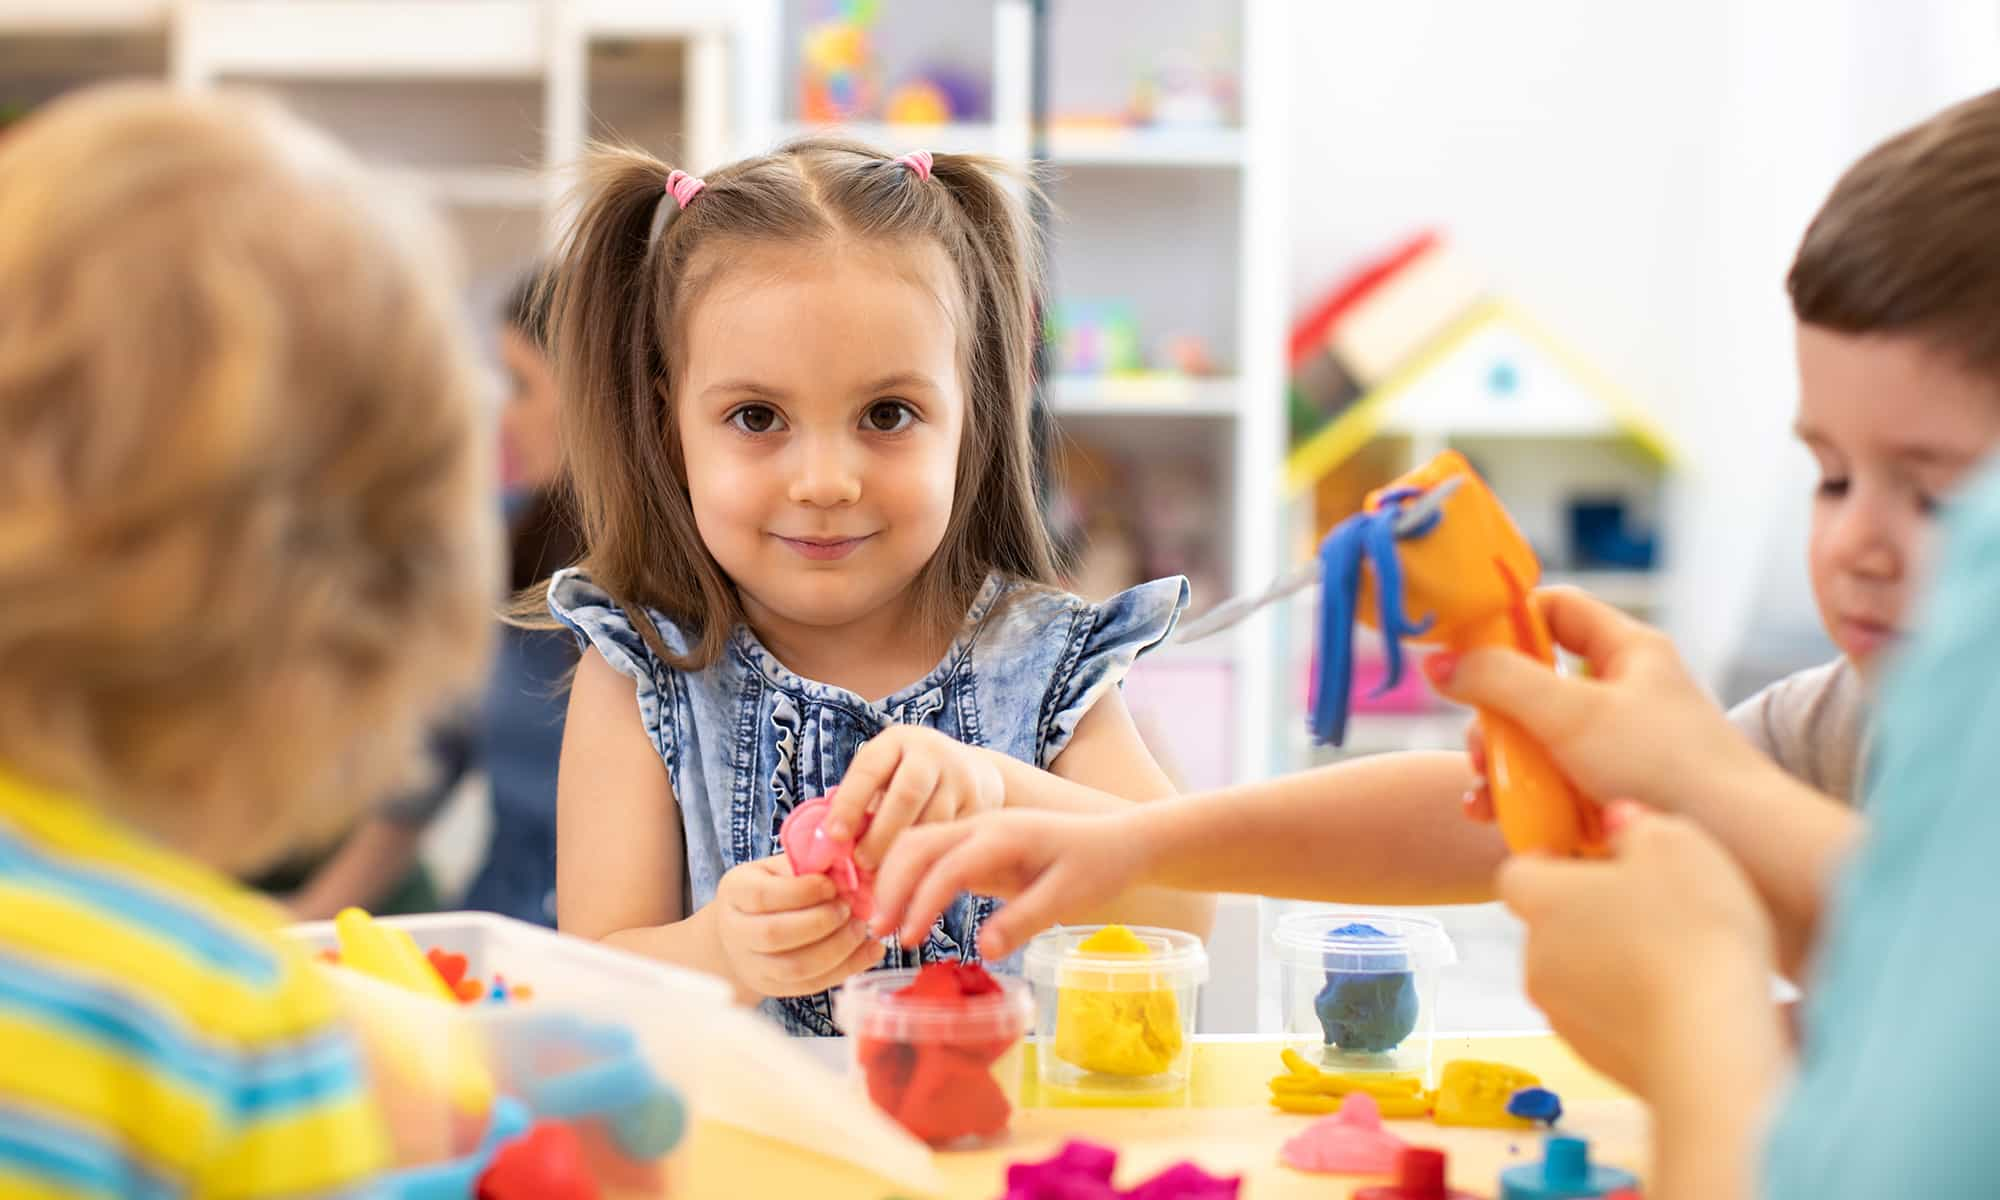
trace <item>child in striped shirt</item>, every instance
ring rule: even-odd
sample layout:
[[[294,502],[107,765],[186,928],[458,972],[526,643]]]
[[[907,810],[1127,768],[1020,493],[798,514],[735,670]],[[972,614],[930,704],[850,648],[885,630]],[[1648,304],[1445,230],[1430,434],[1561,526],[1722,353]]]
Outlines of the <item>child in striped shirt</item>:
[[[385,1135],[329,993],[303,957],[276,937],[278,911],[226,880],[350,821],[354,803],[386,794],[413,753],[419,709],[474,681],[491,597],[483,464],[473,444],[473,376],[439,279],[421,249],[439,241],[426,223],[382,205],[342,151],[275,110],[244,102],[121,86],[59,100],[0,137],[0,674],[0,1195],[31,1197],[313,1197],[362,1193],[384,1165]]]

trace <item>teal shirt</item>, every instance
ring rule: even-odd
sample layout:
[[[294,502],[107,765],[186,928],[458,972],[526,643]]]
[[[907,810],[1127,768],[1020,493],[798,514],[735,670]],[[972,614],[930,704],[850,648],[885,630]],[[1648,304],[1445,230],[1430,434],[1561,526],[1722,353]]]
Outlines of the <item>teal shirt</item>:
[[[1810,990],[1801,1073],[1769,1139],[1765,1168],[1766,1200],[1869,1200],[2000,1195],[2000,1106],[1991,1087],[2000,1077],[2000,857],[2000,470],[1989,469],[1948,514],[1942,574],[1915,637],[1884,689],[1867,795],[1871,834],[1844,881],[1823,959]]]

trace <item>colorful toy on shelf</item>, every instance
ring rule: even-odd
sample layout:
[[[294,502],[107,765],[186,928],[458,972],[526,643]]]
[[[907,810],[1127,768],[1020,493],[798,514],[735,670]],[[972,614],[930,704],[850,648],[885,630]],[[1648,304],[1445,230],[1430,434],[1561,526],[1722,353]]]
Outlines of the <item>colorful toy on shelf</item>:
[[[1060,988],[1054,1054],[1083,1070],[1118,1076],[1145,1076],[1165,1072],[1179,1056],[1184,1045],[1176,993],[1167,989],[1119,990],[1072,986]],[[1154,951],[1124,925],[1107,925],[1075,945],[1073,954],[1146,958]]]
[[[1071,375],[1130,374],[1144,369],[1137,323],[1132,306],[1128,301],[1071,299],[1057,302],[1050,310],[1048,337],[1056,346],[1055,371]]]
[[[805,30],[801,47],[799,90],[801,115],[810,122],[833,123],[863,118],[874,112],[878,103],[880,70],[870,37],[879,15],[879,0],[837,0],[821,8],[825,17]]]
[[[1072,1139],[1048,1160],[1012,1163],[1006,1170],[1006,1190],[1000,1200],[1236,1200],[1241,1191],[1241,1176],[1217,1177],[1190,1162],[1178,1163],[1130,1189],[1118,1190],[1112,1183],[1118,1156],[1114,1148]]]
[[[1511,1115],[1552,1127],[1561,1117],[1563,1111],[1559,1095],[1543,1087],[1529,1087],[1516,1091],[1508,1100],[1507,1111]]]
[[[1171,334],[1160,341],[1157,357],[1161,368],[1189,376],[1211,376],[1219,373],[1219,366],[1205,339],[1194,333]]]
[[[1447,1182],[1447,1158],[1443,1151],[1427,1148],[1406,1149],[1397,1165],[1397,1178],[1393,1184],[1363,1188],[1353,1192],[1353,1200],[1481,1200],[1472,1194],[1451,1190]]]
[[[1435,1096],[1433,1116],[1439,1125],[1518,1129],[1531,1128],[1534,1122],[1510,1112],[1510,1099],[1521,1090],[1540,1087],[1540,1080],[1529,1072],[1503,1064],[1474,1060],[1453,1060],[1444,1067]]]
[[[950,96],[941,88],[927,80],[920,79],[904,83],[891,92],[885,104],[884,115],[887,121],[898,124],[943,124],[953,119]]]
[[[1543,1161],[1506,1168],[1501,1175],[1500,1200],[1596,1200],[1615,1192],[1637,1189],[1637,1177],[1626,1171],[1590,1162],[1587,1141],[1576,1137],[1556,1136],[1545,1140]]]
[[[1217,631],[1276,598],[1318,583],[1321,588],[1311,726],[1316,739],[1339,744],[1344,738],[1351,684],[1353,624],[1358,619],[1382,631],[1390,686],[1401,680],[1403,640],[1463,651],[1486,646],[1511,647],[1554,669],[1554,650],[1547,626],[1530,594],[1540,578],[1540,561],[1491,490],[1457,451],[1448,451],[1365,497],[1364,510],[1342,522],[1322,541],[1317,563],[1282,576],[1257,595],[1228,602],[1181,634],[1182,642]],[[1478,714],[1488,756],[1488,779],[1499,827],[1510,849],[1571,856],[1598,851],[1603,841],[1599,810],[1576,791],[1543,749],[1518,726],[1493,712]]]
[[[1294,1050],[1287,1049],[1280,1054],[1287,1072],[1269,1079],[1272,1105],[1284,1111],[1332,1113],[1338,1110],[1344,1098],[1352,1094],[1367,1094],[1375,1100],[1380,1117],[1421,1117],[1430,1114],[1431,1098],[1417,1075],[1373,1072],[1353,1073],[1328,1072],[1314,1065]]]
[[[1365,1092],[1352,1092],[1342,1098],[1337,1112],[1314,1123],[1286,1142],[1279,1156],[1284,1164],[1298,1170],[1312,1172],[1372,1175],[1393,1173],[1407,1144],[1383,1128],[1379,1101]]]
[[[859,866],[854,857],[854,843],[835,840],[822,829],[837,787],[825,795],[802,802],[788,814],[780,828],[779,840],[795,875],[824,874],[831,878],[841,899],[847,903],[854,918],[865,921],[873,915],[872,874]],[[859,833],[866,833],[868,818],[864,815]]]

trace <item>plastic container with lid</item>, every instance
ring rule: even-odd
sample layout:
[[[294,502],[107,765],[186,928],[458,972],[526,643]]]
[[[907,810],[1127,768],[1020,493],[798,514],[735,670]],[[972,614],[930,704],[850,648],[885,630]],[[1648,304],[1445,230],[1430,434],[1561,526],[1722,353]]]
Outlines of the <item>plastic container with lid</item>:
[[[390,1130],[393,1156],[389,1195],[472,1195],[450,1181],[476,1180],[502,1144],[548,1125],[563,1126],[601,1197],[671,1196],[681,1190],[683,1140],[705,1012],[726,1012],[733,996],[725,981],[638,958],[494,914],[442,913],[372,919],[382,932],[414,939],[416,953],[435,949],[464,958],[467,976],[530,985],[532,999],[463,1003],[413,991],[343,965],[327,968],[363,1052],[373,1094]],[[315,949],[335,951],[341,942],[333,921],[292,926],[290,936]]]
[[[1037,1072],[1044,1099],[1054,1103],[1148,1103],[1187,1089],[1200,986],[1209,978],[1209,959],[1200,938],[1183,931],[1150,927],[1104,926],[1058,927],[1035,937],[1025,950],[1025,972],[1036,993]]]
[[[1454,947],[1437,920],[1415,915],[1343,912],[1302,912],[1281,917],[1273,936],[1279,967],[1283,1023],[1287,1044],[1314,1062],[1338,1071],[1384,1071],[1416,1074],[1429,1086],[1436,1005],[1442,969],[1456,960]]]
[[[988,975],[983,968],[941,962],[922,969],[876,970],[849,980],[835,995],[835,1018],[852,1045],[854,1069],[873,1103],[918,1138],[934,1146],[960,1148],[986,1144],[1004,1136],[1017,1103],[1023,1067],[1021,1041],[1033,1021],[1034,1004],[1025,984],[1013,977]],[[932,980],[950,985],[952,972],[963,972],[964,987],[930,988]]]

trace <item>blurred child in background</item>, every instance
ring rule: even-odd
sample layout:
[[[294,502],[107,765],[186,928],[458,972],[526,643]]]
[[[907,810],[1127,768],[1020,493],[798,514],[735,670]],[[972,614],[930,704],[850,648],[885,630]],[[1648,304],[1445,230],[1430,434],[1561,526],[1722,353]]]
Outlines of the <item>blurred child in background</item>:
[[[423,253],[438,231],[384,204],[345,154],[323,137],[267,107],[143,87],[82,92],[30,117],[0,142],[0,575],[0,1157],[0,1194],[69,1196],[333,1194],[379,1170],[386,1142],[329,994],[304,957],[275,934],[281,912],[230,881],[348,825],[354,804],[405,784],[425,710],[476,677],[495,580],[484,461],[473,446],[474,375],[453,318],[447,278]]]

